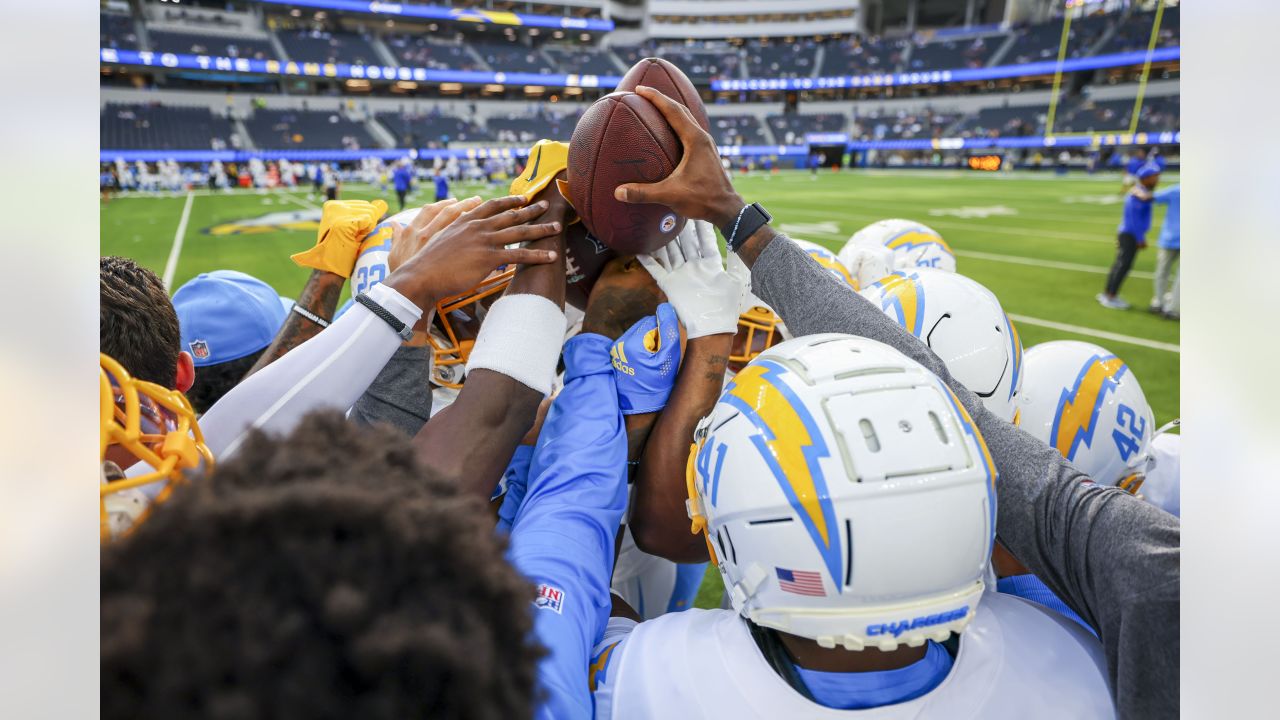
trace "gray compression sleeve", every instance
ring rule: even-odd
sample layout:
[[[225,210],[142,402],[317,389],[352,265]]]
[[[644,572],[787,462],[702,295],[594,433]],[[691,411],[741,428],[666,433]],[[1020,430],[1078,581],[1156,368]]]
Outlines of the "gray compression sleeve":
[[[378,423],[389,424],[413,437],[430,418],[432,403],[432,389],[430,383],[430,365],[432,350],[429,346],[414,347],[400,346],[366,391],[352,407],[348,416],[353,422],[363,425]]]
[[[1098,486],[1064,460],[1057,451],[987,411],[978,398],[952,377],[941,360],[928,348],[864,298],[852,292],[783,235],[766,245],[752,271],[752,290],[778,313],[793,336],[833,332],[859,335],[888,344],[929,368],[951,387],[980,428],[997,467],[998,535],[1011,552],[1098,631],[1105,648],[1113,697],[1121,717],[1177,717],[1179,706],[1179,624],[1180,526],[1177,518],[1118,489]]]

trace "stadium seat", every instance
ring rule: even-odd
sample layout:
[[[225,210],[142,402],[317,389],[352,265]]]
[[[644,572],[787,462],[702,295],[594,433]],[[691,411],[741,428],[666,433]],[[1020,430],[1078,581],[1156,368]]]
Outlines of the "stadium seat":
[[[268,40],[189,33],[163,32],[153,30],[148,33],[153,51],[184,54],[211,55],[225,57],[259,59],[279,59]]]
[[[452,142],[470,142],[494,139],[491,133],[475,123],[454,116],[432,111],[427,113],[411,113],[381,112],[376,114],[375,119],[389,130],[396,139],[397,145],[401,147],[446,147]]]
[[[366,65],[382,63],[369,41],[362,36],[352,33],[309,30],[297,31],[282,30],[277,34],[291,60],[299,62],[334,63],[345,63]]]
[[[133,18],[129,15],[102,12],[100,16],[100,47],[129,50],[138,50],[139,42],[136,32]]]
[[[336,111],[282,110],[258,109],[244,124],[255,144],[263,149],[326,148],[355,149],[377,147],[376,143],[362,124],[349,120]]]
[[[211,149],[212,144],[218,141],[228,144],[233,133],[231,124],[226,118],[215,115],[206,107],[182,107],[153,104],[124,104],[108,103],[100,113],[100,144],[103,149],[120,150],[142,149],[159,150],[196,150]]]

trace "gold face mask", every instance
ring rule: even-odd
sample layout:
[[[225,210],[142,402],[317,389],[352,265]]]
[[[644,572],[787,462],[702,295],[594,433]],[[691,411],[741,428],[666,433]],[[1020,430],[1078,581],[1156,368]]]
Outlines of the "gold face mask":
[[[432,348],[433,362],[433,381],[444,387],[457,389],[462,387],[462,373],[480,329],[483,318],[489,306],[503,293],[514,277],[515,271],[514,267],[497,270],[471,290],[443,299],[436,304],[434,322],[436,332],[428,333],[428,341]]]
[[[134,379],[117,361],[100,352],[100,463],[132,464],[133,460],[147,465],[151,471],[123,479],[103,479],[100,485],[100,530],[102,542],[106,542],[121,532],[113,532],[108,505],[126,494],[153,483],[164,484],[148,505],[166,501],[178,483],[184,482],[187,471],[203,466],[206,472],[212,470],[214,461],[196,421],[195,411],[182,393],[152,383]],[[149,512],[144,509],[123,533],[140,523]]]
[[[782,340],[780,329],[781,319],[767,307],[755,306],[742,313],[739,317],[737,325],[737,333],[733,341],[729,358],[729,369],[736,372],[761,353]]]

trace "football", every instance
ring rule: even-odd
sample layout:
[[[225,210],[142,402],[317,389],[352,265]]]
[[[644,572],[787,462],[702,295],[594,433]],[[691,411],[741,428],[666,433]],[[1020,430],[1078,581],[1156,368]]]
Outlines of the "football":
[[[621,254],[649,253],[665,245],[683,229],[686,220],[664,205],[624,203],[614,198],[615,188],[625,183],[656,183],[669,176],[681,159],[683,151],[681,143],[661,113],[647,100],[631,92],[610,93],[594,103],[581,117],[572,135],[568,160],[568,185],[572,204],[589,231],[606,245]]]
[[[683,71],[669,61],[659,58],[648,57],[639,61],[629,69],[615,90],[634,92],[638,86],[652,87],[672,99],[688,108],[696,121],[705,130],[710,130],[709,121],[705,107],[697,90]]]

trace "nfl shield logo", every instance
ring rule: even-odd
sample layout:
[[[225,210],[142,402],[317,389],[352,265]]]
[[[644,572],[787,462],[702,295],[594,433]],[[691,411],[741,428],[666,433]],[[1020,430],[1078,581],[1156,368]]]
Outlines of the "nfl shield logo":
[[[537,593],[534,602],[535,608],[552,610],[558,613],[562,613],[562,609],[564,597],[564,590],[547,584],[539,584],[537,588]]]
[[[198,360],[208,359],[210,355],[209,349],[206,341],[199,339],[189,342],[193,357]]]

